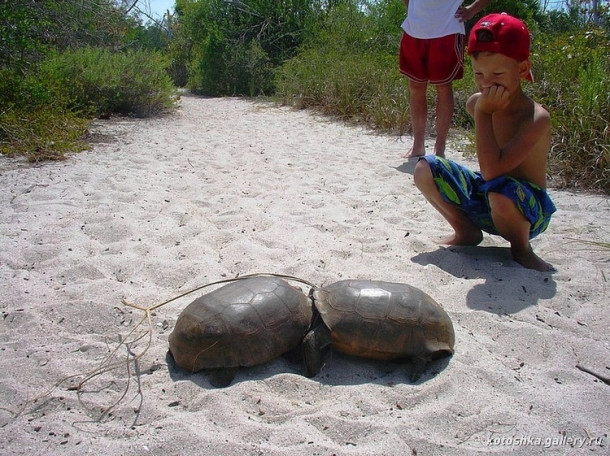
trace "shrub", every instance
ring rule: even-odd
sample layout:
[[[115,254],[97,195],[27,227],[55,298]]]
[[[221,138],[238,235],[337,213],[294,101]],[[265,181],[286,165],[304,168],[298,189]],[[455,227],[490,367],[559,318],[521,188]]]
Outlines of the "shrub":
[[[87,147],[83,140],[88,128],[88,121],[65,109],[61,99],[56,98],[48,90],[44,81],[35,76],[31,76],[24,78],[19,74],[6,70],[0,70],[0,153],[9,156],[25,155],[32,162],[44,160],[61,160],[67,152],[79,152]]]
[[[90,117],[114,113],[147,116],[162,112],[173,106],[173,84],[165,71],[166,59],[161,53],[140,51],[114,53],[93,47],[53,55],[41,64],[40,70],[24,78],[16,72],[0,69],[0,153],[10,156],[26,155],[31,162],[49,159],[62,159],[67,152],[78,152],[88,147],[84,141]]]
[[[41,73],[53,93],[60,98],[67,100],[68,107],[87,116],[98,116],[112,113],[145,117],[166,111],[173,106],[173,98],[174,89],[171,79],[166,71],[169,61],[161,52],[141,51],[130,51],[123,53],[112,52],[101,48],[84,48],[55,55],[44,62],[41,68]]]
[[[62,160],[67,152],[79,152],[88,148],[87,144],[84,140],[90,121],[81,118],[70,112],[66,112],[51,105],[48,106],[26,107],[12,107],[0,112],[0,153],[11,157],[24,154],[31,163],[46,160]]]
[[[227,95],[237,95],[254,96],[270,94],[273,90],[272,79],[272,65],[268,55],[257,40],[252,40],[242,43],[238,46],[233,46],[220,30],[211,30],[200,48],[195,54],[191,68],[188,86],[192,91],[210,96]]]
[[[407,85],[402,76],[389,61],[397,58],[384,55],[362,54],[353,51],[347,52],[310,50],[292,59],[279,69],[276,76],[276,97],[282,102],[304,108],[315,108],[327,114],[346,119],[365,122],[372,127],[387,131],[403,133],[408,129],[408,100]]]

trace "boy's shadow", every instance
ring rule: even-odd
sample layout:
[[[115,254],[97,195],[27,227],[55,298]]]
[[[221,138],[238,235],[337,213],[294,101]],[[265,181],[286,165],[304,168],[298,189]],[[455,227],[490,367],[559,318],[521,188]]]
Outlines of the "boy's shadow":
[[[478,246],[474,247],[452,246],[450,247],[441,247],[436,251],[418,254],[411,259],[416,263],[424,265],[433,264],[456,277],[466,279],[484,279],[485,283],[474,285],[467,295],[467,304],[469,308],[500,314],[509,314],[516,313],[527,307],[536,305],[539,299],[549,299],[556,295],[556,284],[550,273],[543,273],[526,269],[513,261],[508,248]]]

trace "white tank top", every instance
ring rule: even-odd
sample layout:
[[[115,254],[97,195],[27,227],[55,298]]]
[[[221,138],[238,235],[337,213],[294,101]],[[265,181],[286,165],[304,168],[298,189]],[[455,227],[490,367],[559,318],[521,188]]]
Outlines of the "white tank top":
[[[465,35],[465,26],[455,16],[458,8],[463,2],[463,0],[410,0],[408,10],[407,16],[402,25],[402,29],[411,36],[422,39],[437,38],[452,34],[460,33]]]

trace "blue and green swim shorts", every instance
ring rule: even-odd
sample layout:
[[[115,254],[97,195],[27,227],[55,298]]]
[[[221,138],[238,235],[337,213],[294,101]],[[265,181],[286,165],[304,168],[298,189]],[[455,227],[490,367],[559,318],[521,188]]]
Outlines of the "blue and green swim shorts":
[[[488,192],[495,192],[506,196],[515,202],[520,211],[531,224],[529,239],[533,238],[547,229],[552,215],[557,209],[545,190],[532,183],[507,176],[502,176],[486,181],[482,178],[481,174],[445,158],[432,155],[427,155],[420,158],[426,160],[431,169],[436,186],[444,200],[462,209],[476,226],[482,230],[491,234],[498,234],[491,217],[488,196]]]

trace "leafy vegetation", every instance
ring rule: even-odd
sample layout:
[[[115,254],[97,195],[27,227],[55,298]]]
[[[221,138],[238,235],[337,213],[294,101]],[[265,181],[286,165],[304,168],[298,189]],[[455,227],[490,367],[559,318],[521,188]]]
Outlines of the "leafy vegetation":
[[[320,18],[325,9],[338,1],[287,0],[281,1],[262,0],[234,1],[218,0],[176,0],[177,25],[175,29],[175,39],[179,46],[174,48],[176,60],[188,68],[187,86],[194,91],[209,95],[242,95],[255,96],[273,93],[273,69],[295,54],[308,32]]]
[[[31,161],[62,159],[66,153],[80,151],[87,147],[86,136],[90,119],[97,116],[114,114],[153,115],[171,107],[174,88],[166,69],[170,66],[169,58],[152,47],[152,43],[159,46],[134,18],[129,16],[112,0],[98,0],[94,2],[83,2],[76,0],[14,0],[0,2],[0,153],[11,156],[24,155]]]
[[[174,85],[207,95],[274,95],[279,102],[302,108],[313,108],[338,117],[367,124],[373,128],[403,134],[409,131],[408,85],[397,69],[397,53],[405,11],[403,0],[176,0],[175,13],[158,22],[146,22],[133,15],[146,0],[98,0],[89,3],[78,0],[16,0],[0,2],[0,152],[8,155],[25,154],[32,160],[61,158],[65,152],[86,148],[82,139],[91,117],[114,114],[147,116],[171,109]],[[610,191],[608,124],[610,116],[610,17],[607,2],[594,2],[567,0],[568,9],[545,11],[540,0],[495,0],[478,16],[493,11],[505,11],[526,20],[534,39],[532,61],[537,83],[524,85],[529,94],[551,110],[554,135],[548,172],[558,186]],[[466,99],[476,90],[468,60],[463,79],[454,83],[456,102],[454,126],[469,135],[472,130],[472,120],[465,110]],[[434,91],[430,90],[430,103],[434,103]]]
[[[99,48],[87,48],[89,47],[50,56],[41,65],[40,74],[45,81],[47,87],[56,99],[64,99],[71,111],[82,113],[91,117],[114,114],[133,115],[144,117],[165,111],[172,106],[173,84],[168,74],[162,70],[168,65],[168,58],[159,52],[141,51],[129,51],[118,53]]]

